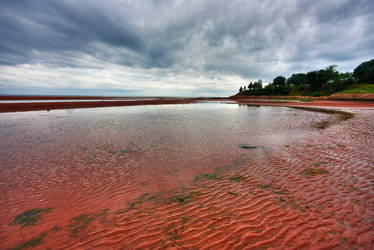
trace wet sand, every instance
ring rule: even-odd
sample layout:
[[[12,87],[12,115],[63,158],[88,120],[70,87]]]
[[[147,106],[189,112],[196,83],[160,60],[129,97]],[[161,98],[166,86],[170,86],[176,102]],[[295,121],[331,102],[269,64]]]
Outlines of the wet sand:
[[[373,104],[349,102],[277,103],[242,101],[239,108],[202,109],[201,123],[187,119],[180,123],[182,115],[199,115],[193,106],[187,106],[179,112],[171,113],[179,119],[168,121],[154,119],[151,129],[139,119],[124,126],[116,119],[123,116],[133,120],[140,114],[159,118],[169,113],[158,113],[156,106],[145,107],[132,116],[130,111],[105,109],[97,115],[106,114],[103,118],[93,122],[91,116],[96,115],[97,109],[80,110],[79,115],[72,115],[67,111],[57,111],[55,119],[34,112],[26,113],[22,119],[16,113],[4,114],[2,118],[0,186],[3,195],[0,199],[0,247],[5,249],[22,245],[33,239],[37,248],[102,249],[164,249],[248,249],[263,248],[350,249],[355,248],[372,249],[374,236],[374,174],[374,113]],[[255,105],[326,107],[353,112],[354,118],[341,121],[333,115],[278,107],[263,107],[250,113],[256,119],[247,121],[246,104]],[[29,226],[9,225],[16,215],[34,208],[52,208],[41,213],[41,219]],[[321,129],[313,125],[326,120],[334,120],[327,128]],[[244,124],[251,124],[258,130],[255,136]],[[125,134],[133,125],[139,133],[131,135]],[[266,114],[266,123],[253,124]],[[210,119],[216,113],[227,120]],[[287,123],[287,115],[295,120]],[[107,128],[107,120],[115,127]],[[268,123],[277,125],[269,128]],[[249,143],[239,148],[241,143]],[[238,112],[239,116],[230,116]]]

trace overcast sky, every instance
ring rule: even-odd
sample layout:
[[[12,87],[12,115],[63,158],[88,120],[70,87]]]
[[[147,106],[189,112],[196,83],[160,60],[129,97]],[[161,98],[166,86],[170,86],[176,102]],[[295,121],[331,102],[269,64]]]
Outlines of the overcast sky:
[[[338,71],[352,71],[361,62],[374,58],[374,0],[212,0],[208,1],[180,0],[63,0],[0,0],[0,94],[46,94],[148,96],[226,96],[234,94],[240,86],[261,78],[265,83],[280,75],[288,76],[296,72],[305,72],[338,64]]]

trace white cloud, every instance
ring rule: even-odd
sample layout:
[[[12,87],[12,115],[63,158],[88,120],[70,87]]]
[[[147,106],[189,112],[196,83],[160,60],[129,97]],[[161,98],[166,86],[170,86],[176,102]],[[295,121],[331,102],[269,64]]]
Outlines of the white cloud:
[[[267,82],[279,75],[288,76],[295,72],[304,72],[337,64],[339,69],[352,71],[354,67],[374,54],[374,36],[371,25],[374,21],[374,4],[368,0],[350,1],[322,0],[312,1],[302,0],[226,1],[222,0],[208,1],[129,1],[92,1],[88,4],[78,1],[19,1],[0,2],[0,8],[4,10],[0,16],[0,93],[27,91],[33,88],[51,92],[64,89],[84,93],[91,90],[97,93],[109,91],[133,95],[214,95],[225,96],[234,94],[239,86],[261,78]]]

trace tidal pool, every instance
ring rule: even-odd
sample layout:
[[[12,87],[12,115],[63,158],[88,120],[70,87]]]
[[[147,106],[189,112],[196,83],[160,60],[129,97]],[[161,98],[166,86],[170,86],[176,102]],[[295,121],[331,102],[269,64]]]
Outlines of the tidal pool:
[[[250,106],[224,103],[199,103],[182,105],[140,106],[44,111],[0,114],[0,248],[23,247],[105,249],[118,248],[201,248],[206,247],[225,248],[257,246],[274,247],[286,246],[297,247],[302,243],[310,246],[314,240],[304,238],[312,234],[324,244],[340,242],[342,231],[332,223],[321,220],[315,214],[313,202],[308,203],[303,195],[295,195],[295,187],[309,189],[308,183],[315,178],[324,178],[335,171],[328,166],[337,159],[326,160],[324,156],[316,157],[317,151],[329,146],[344,150],[343,146],[327,145],[316,146],[311,140],[326,132],[315,127],[319,122],[334,119],[334,115],[282,107]],[[294,220],[298,222],[293,226],[295,230],[305,229],[301,237],[297,232],[293,239],[285,240],[293,234],[288,226]],[[320,236],[320,224],[332,234]],[[310,216],[307,223],[300,216],[301,212]],[[297,225],[310,223],[312,228]],[[353,204],[363,202],[358,198]],[[273,240],[262,242],[264,238]]]

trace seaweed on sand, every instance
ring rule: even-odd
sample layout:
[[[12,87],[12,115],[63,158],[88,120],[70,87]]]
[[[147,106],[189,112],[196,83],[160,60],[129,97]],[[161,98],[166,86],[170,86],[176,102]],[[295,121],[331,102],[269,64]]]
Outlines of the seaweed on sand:
[[[309,111],[316,112],[318,112],[337,116],[337,118],[335,121],[334,119],[330,120],[325,120],[321,121],[314,125],[314,127],[320,129],[324,129],[332,125],[337,122],[342,121],[344,121],[350,119],[354,117],[354,113],[346,112],[347,111],[335,110],[326,109],[307,107],[289,107],[291,108]]]
[[[256,149],[257,147],[258,146],[253,146],[245,144],[239,144],[238,147],[244,149]]]
[[[240,181],[244,179],[244,176],[240,175],[236,175],[238,176],[230,177],[229,180],[232,181]]]
[[[46,213],[51,211],[51,208],[43,208],[45,209],[35,208],[37,209],[33,209],[26,211],[23,213],[16,216],[13,221],[8,224],[9,225],[19,225],[22,227],[35,225],[39,220],[41,220],[43,212],[44,213]]]
[[[143,193],[145,194],[142,194],[134,201],[130,203],[129,202],[129,207],[127,208],[132,209],[136,208],[137,205],[141,204],[145,201],[149,201],[154,199],[158,197],[159,196],[158,194],[154,195],[151,195],[147,193]]]
[[[195,176],[194,182],[196,182],[204,179],[215,180],[221,180],[225,178],[221,176],[216,175],[218,174],[217,173],[213,173],[211,174],[203,174]]]
[[[308,168],[301,172],[302,175],[308,178],[309,177],[319,175],[326,174],[330,173],[326,170],[321,168]]]
[[[312,127],[319,129],[324,129],[331,125],[332,123],[331,121],[327,120],[323,120],[318,122]]]
[[[239,194],[235,192],[230,191],[227,193],[233,196],[239,196]]]
[[[25,242],[20,244],[12,249],[13,250],[20,250],[24,249],[38,246],[41,242],[47,235],[47,234],[48,233],[44,232],[38,235],[39,236],[34,237],[29,240]]]
[[[139,151],[128,149],[122,148],[124,149],[120,149],[115,152],[121,154],[128,153],[134,153]]]
[[[68,234],[72,237],[74,237],[80,232],[86,230],[86,229],[91,222],[91,221],[95,219],[95,216],[91,216],[88,214],[82,214],[80,215],[75,217],[71,219],[70,218],[70,223],[68,227],[70,228],[70,233]]]
[[[261,189],[270,190],[272,193],[277,194],[283,194],[286,192],[284,191],[279,187],[272,184],[258,184],[257,187]]]
[[[173,196],[167,200],[170,202],[173,202],[171,201],[182,203],[199,195],[200,195],[200,192],[193,191],[191,192],[187,195],[179,195]]]
[[[304,110],[308,111],[317,112],[328,114],[337,115],[339,116],[339,120],[347,120],[354,117],[354,113],[351,113],[346,111],[327,109],[320,108],[306,107],[293,107],[295,106],[289,108]]]
[[[69,236],[74,237],[79,233],[87,229],[87,228],[92,221],[107,214],[107,211],[108,213],[109,209],[104,209],[96,214],[90,215],[92,214],[82,214],[72,218],[71,220],[70,218],[70,224],[68,225],[70,232],[69,231]]]

